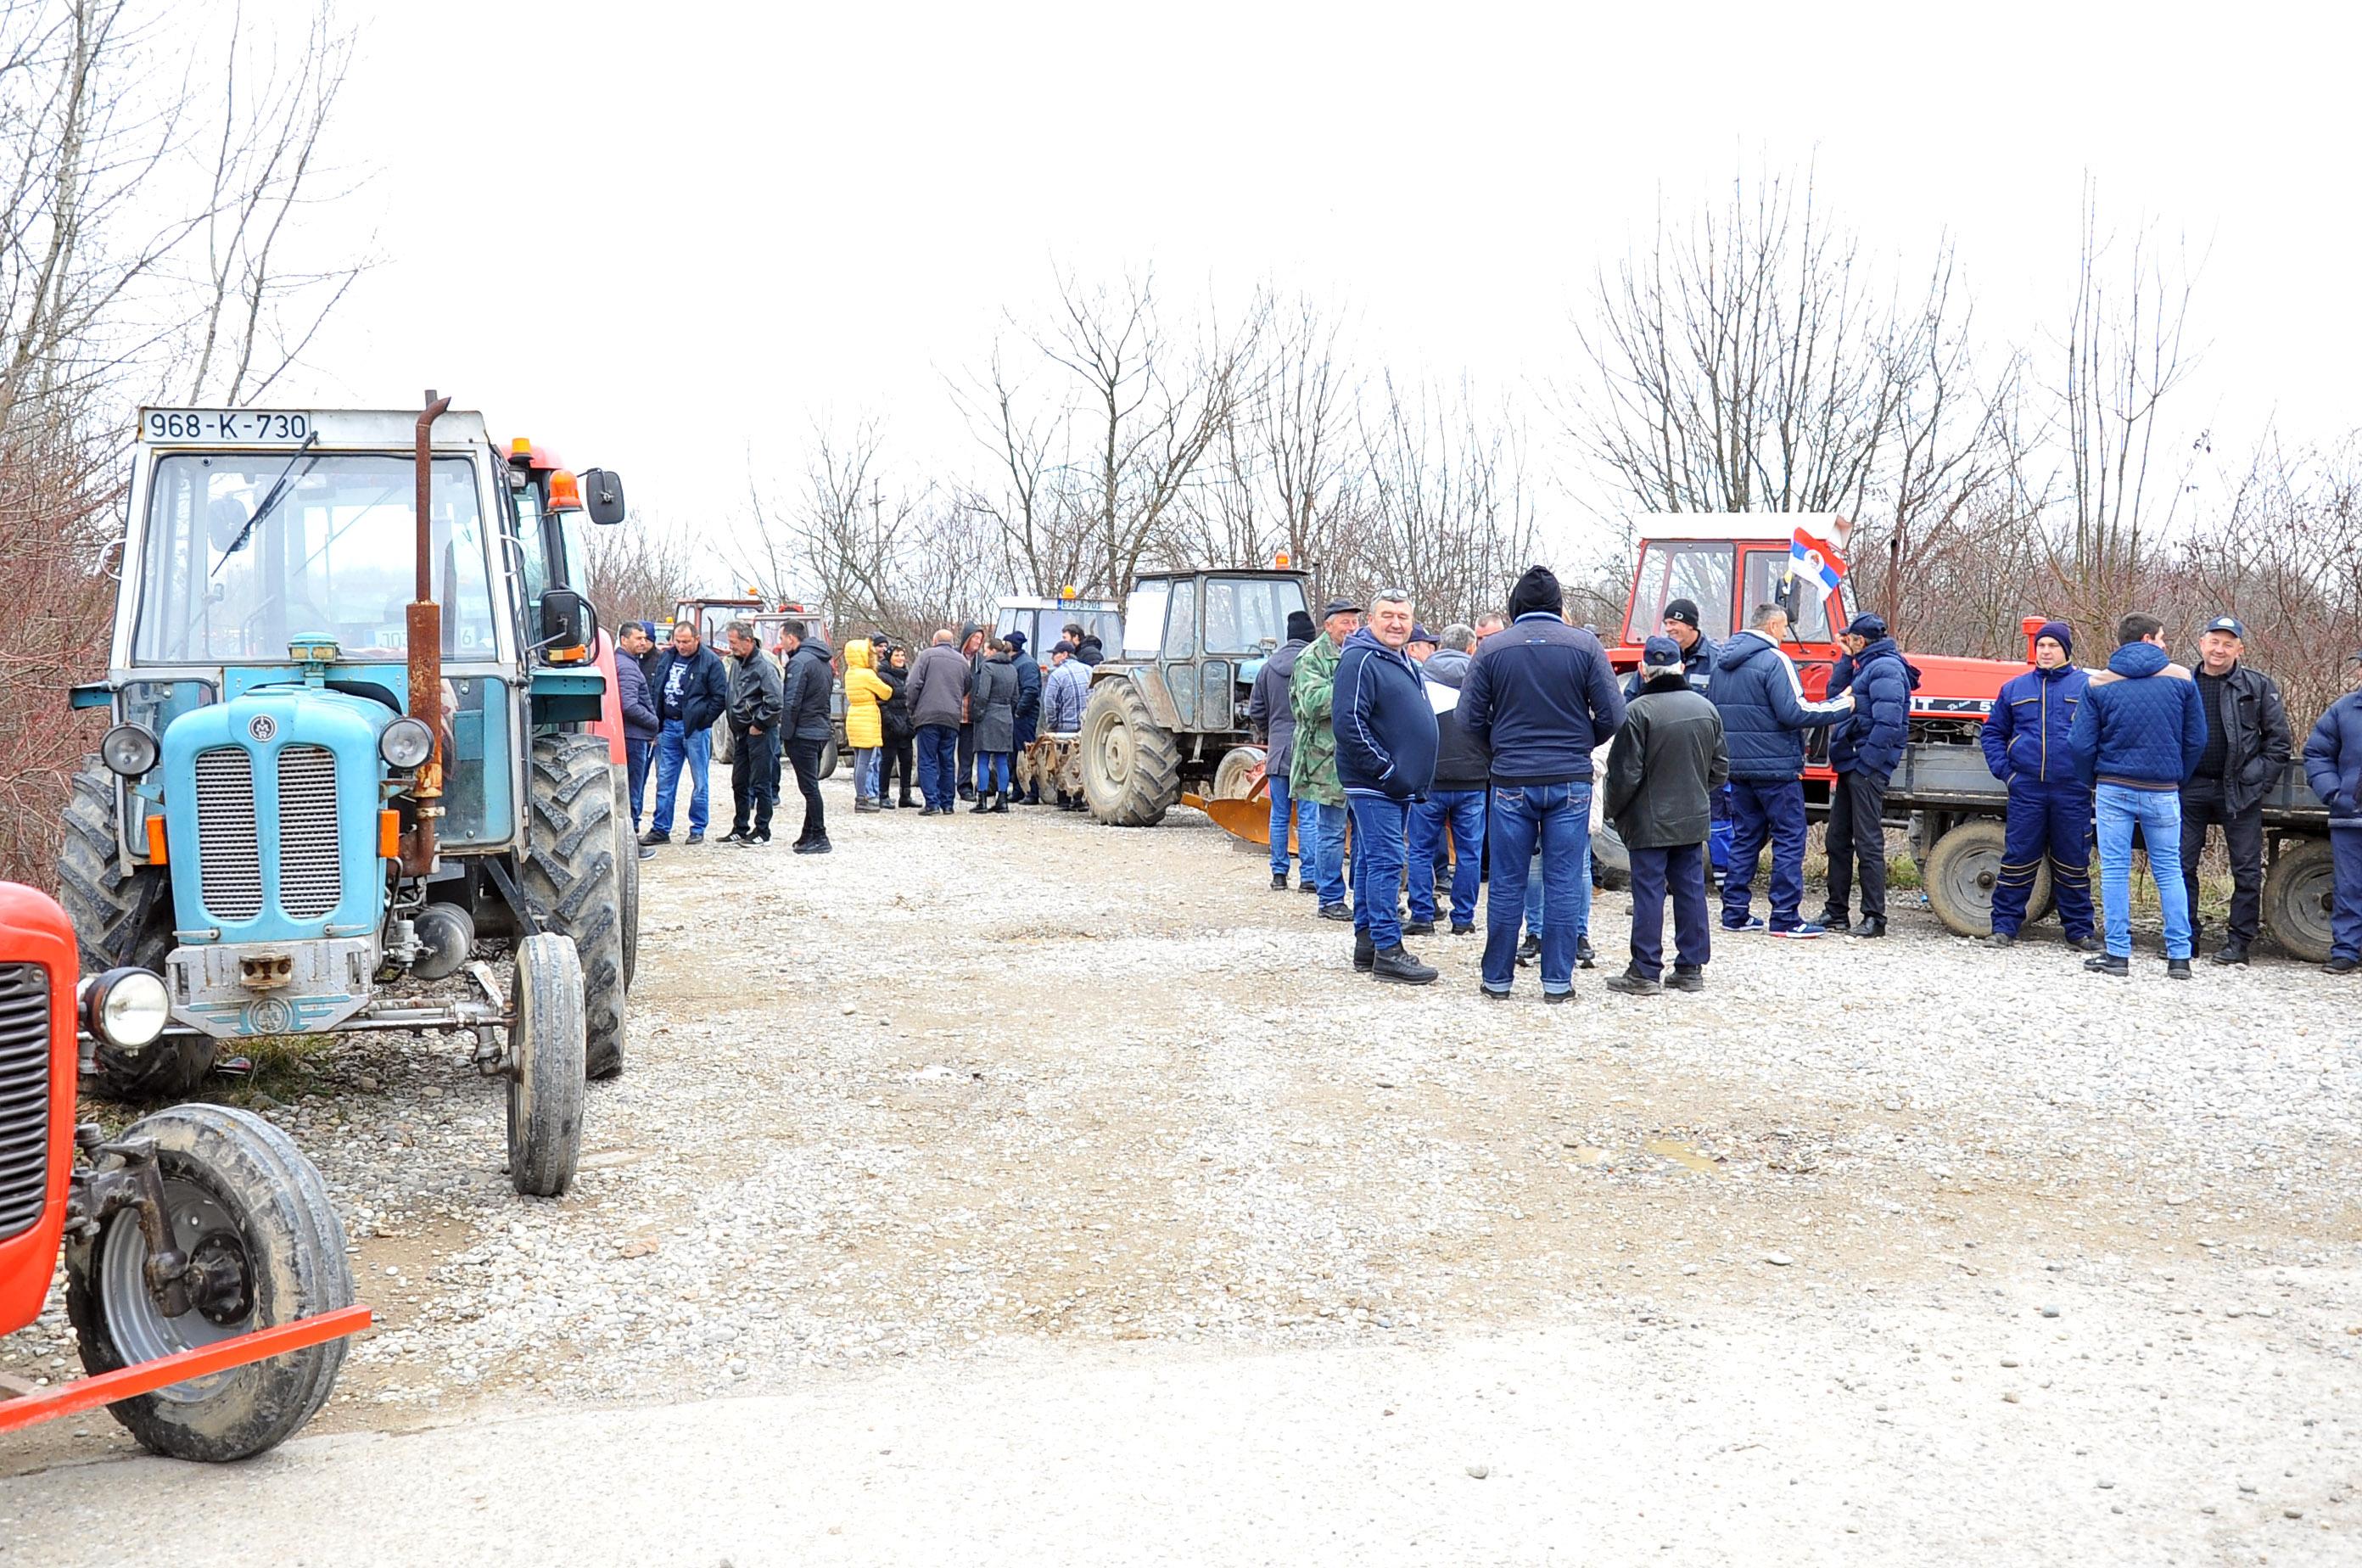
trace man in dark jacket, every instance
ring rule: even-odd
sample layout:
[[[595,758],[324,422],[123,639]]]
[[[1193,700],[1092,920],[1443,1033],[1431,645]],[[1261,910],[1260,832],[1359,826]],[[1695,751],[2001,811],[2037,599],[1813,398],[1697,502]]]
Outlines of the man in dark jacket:
[[[635,838],[642,829],[646,788],[661,724],[642,658],[654,646],[643,621],[624,621],[619,635],[615,660],[617,692],[625,737],[630,815]],[[637,852],[642,859],[653,858],[654,848],[642,845]]]
[[[2047,857],[2058,908],[2070,947],[2085,953],[2098,950],[2089,878],[2092,792],[2077,776],[2070,742],[2074,717],[2084,695],[2090,676],[2072,664],[2072,635],[2065,623],[2053,621],[2041,625],[2035,642],[2036,668],[2003,683],[1984,723],[1980,736],[1990,772],[2008,788],[2005,842],[1992,897],[1992,931],[1987,944],[2003,948],[2015,944],[2036,876]]]
[[[1512,988],[1530,859],[1540,843],[1545,894],[1540,961],[1545,1001],[1571,1000],[1582,900],[1578,882],[1589,842],[1594,751],[1615,735],[1624,721],[1624,702],[1596,636],[1565,623],[1562,589],[1552,573],[1538,565],[1521,576],[1509,596],[1510,624],[1480,642],[1455,710],[1463,731],[1489,753],[1489,878],[1481,988],[1487,997],[1506,999]]]
[[[2362,651],[2351,657],[2350,668],[2355,688],[2337,699],[2320,718],[2302,750],[2308,784],[2328,810],[2333,866],[2332,949],[2325,968],[2330,975],[2352,975],[2362,966]]]
[[[1405,951],[1396,910],[1405,871],[1409,812],[1432,786],[1438,749],[1438,726],[1417,667],[1403,651],[1415,623],[1407,592],[1383,590],[1371,601],[1368,624],[1346,640],[1335,672],[1331,709],[1339,781],[1346,795],[1354,834],[1353,881],[1354,966],[1378,980],[1421,985],[1433,982],[1439,972]]]
[[[1860,868],[1862,922],[1849,933],[1861,938],[1885,936],[1887,867],[1882,816],[1888,783],[1902,756],[1907,734],[1912,673],[1878,614],[1858,613],[1840,639],[1848,651],[1833,668],[1827,690],[1831,696],[1849,691],[1854,696],[1854,709],[1833,732],[1829,756],[1836,774],[1827,824],[1827,895],[1820,923],[1828,931],[1849,930],[1850,895],[1856,864]]]
[[[1271,883],[1274,891],[1288,888],[1291,834],[1297,817],[1287,778],[1296,725],[1288,687],[1298,657],[1316,635],[1308,612],[1298,610],[1288,613],[1286,639],[1264,662],[1251,688],[1248,719],[1254,737],[1265,751],[1264,775],[1268,790]],[[1306,886],[1315,885],[1315,873],[1308,866],[1302,875]]]
[[[1704,694],[1708,689],[1720,645],[1704,635],[1699,626],[1700,613],[1694,600],[1675,599],[1666,603],[1661,622],[1661,634],[1673,641],[1681,653],[1681,669],[1693,689]],[[1624,684],[1627,700],[1640,693],[1644,679],[1641,669],[1636,668]]]
[[[734,619],[724,630],[734,664],[730,671],[727,718],[734,742],[731,764],[734,812],[733,828],[719,842],[746,845],[767,844],[778,790],[783,685],[779,670],[760,646],[751,622]]]
[[[688,845],[702,845],[708,816],[712,726],[727,709],[728,692],[723,662],[712,649],[703,646],[693,621],[675,624],[671,647],[660,659],[653,683],[659,721],[657,797],[648,831],[640,837],[643,846],[668,844],[680,775],[686,767],[691,777]]]
[[[792,767],[804,804],[803,828],[792,847],[797,854],[826,854],[833,850],[825,827],[823,802],[819,790],[819,762],[834,731],[830,710],[834,683],[833,651],[801,621],[790,619],[782,625],[782,646],[788,650],[779,725],[788,761]]]
[[[2195,948],[2200,939],[2198,869],[2210,825],[2220,825],[2235,882],[2224,941],[2213,956],[2217,965],[2245,965],[2259,929],[2264,845],[2263,799],[2283,776],[2294,745],[2280,692],[2271,678],[2239,662],[2244,649],[2244,624],[2227,614],[2210,623],[2199,640],[2200,663],[2193,675],[2208,722],[2208,741],[2195,769],[2180,787],[2181,861]]]
[[[1041,667],[1028,650],[1025,633],[1013,629],[1005,637],[1012,651],[1012,666],[1018,677],[1019,688],[1014,710],[1011,755],[1021,752],[1036,738],[1041,713],[1043,679]],[[1020,804],[1041,805],[1038,780],[1032,784],[1024,795],[1014,797]]]
[[[1489,757],[1462,724],[1456,709],[1470,669],[1477,639],[1471,626],[1457,624],[1445,627],[1439,646],[1420,666],[1438,727],[1438,757],[1434,787],[1413,812],[1410,833],[1410,866],[1424,869],[1442,852],[1447,837],[1451,848],[1450,930],[1452,935],[1472,935],[1483,856]],[[1409,879],[1410,934],[1431,933],[1436,913],[1434,879],[1416,875]]]
[[[2208,731],[2202,700],[2189,671],[2171,663],[2165,651],[2161,621],[2136,613],[2119,624],[2119,646],[2104,671],[2091,678],[2070,730],[2070,743],[2080,780],[2094,789],[2107,951],[2086,960],[2087,970],[2119,977],[2128,975],[2131,946],[2129,914],[2131,854],[2136,827],[2147,852],[2163,913],[2169,978],[2190,979],[2192,936],[2186,887],[2180,871],[2180,789],[2205,751]]]
[[[1722,926],[1731,932],[1764,931],[1783,938],[1814,938],[1825,933],[1821,924],[1803,922],[1798,911],[1803,895],[1803,862],[1807,826],[1802,784],[1805,730],[1838,723],[1853,710],[1850,693],[1820,701],[1805,701],[1794,665],[1782,646],[1791,635],[1788,613],[1775,602],[1757,606],[1747,627],[1721,647],[1708,695],[1723,720],[1729,764],[1732,831],[1722,899]],[[1767,842],[1772,851],[1769,923],[1751,914],[1752,884]]]
[[[921,815],[952,815],[956,802],[958,737],[966,714],[969,667],[948,628],[935,632],[932,645],[918,656],[906,686],[906,694],[918,741],[919,777],[924,803]]]
[[[1654,994],[1663,988],[1703,991],[1711,942],[1705,842],[1712,829],[1712,798],[1727,778],[1728,757],[1720,715],[1711,701],[1692,688],[1677,641],[1661,635],[1643,644],[1641,693],[1632,701],[1609,753],[1604,807],[1628,847],[1633,911],[1629,964],[1624,972],[1606,980],[1607,988],[1632,995]],[[1661,980],[1663,912],[1669,891],[1673,902],[1676,944],[1674,974]]]

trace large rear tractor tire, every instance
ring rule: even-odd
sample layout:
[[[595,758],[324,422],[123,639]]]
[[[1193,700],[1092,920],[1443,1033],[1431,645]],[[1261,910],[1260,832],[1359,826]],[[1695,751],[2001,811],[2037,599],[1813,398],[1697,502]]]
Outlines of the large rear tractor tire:
[[[624,1070],[627,980],[624,956],[625,864],[636,867],[636,856],[620,857],[620,841],[613,822],[617,808],[606,741],[593,734],[570,734],[536,736],[532,747],[531,820],[523,885],[549,915],[551,930],[572,939],[581,969],[588,1072],[592,1078],[610,1078]]]
[[[1940,922],[1955,934],[1969,937],[1989,936],[1992,930],[1992,899],[1999,880],[2006,838],[2004,824],[1996,819],[1981,818],[1962,822],[1943,834],[1931,848],[1922,869],[1923,889]],[[2027,904],[2029,921],[2051,903],[2050,869],[2047,861],[2036,870]]]
[[[136,1209],[118,1209],[94,1236],[67,1244],[68,1309],[85,1368],[94,1375],[348,1306],[355,1297],[343,1228],[320,1175],[281,1130],[251,1112],[209,1104],[160,1110],[128,1128],[122,1139],[153,1142],[163,1186],[167,1222],[176,1245],[218,1281],[214,1298],[168,1317],[145,1282],[148,1245]],[[329,1397],[347,1350],[340,1337],[116,1402],[107,1408],[143,1447],[161,1455],[196,1461],[235,1461],[264,1452],[299,1430]]]
[[[624,978],[626,993],[635,982],[640,901],[640,865],[636,836],[631,825],[628,770],[624,765],[612,767],[612,785],[616,803],[612,812],[616,836],[615,852],[621,885],[622,916],[622,956]]]
[[[2312,838],[2286,845],[2266,878],[2262,898],[2264,924],[2287,953],[2308,963],[2324,963],[2330,957],[2333,944],[2334,867],[2333,845],[2327,838]]]
[[[510,1076],[507,1088],[507,1139],[510,1174],[514,1190],[525,1196],[556,1197],[565,1193],[577,1171],[586,1098],[584,975],[573,943],[565,936],[546,933],[524,938],[516,944],[510,1032]]]
[[[127,870],[117,851],[117,779],[95,756],[84,757],[64,815],[58,876],[60,900],[75,926],[83,972],[92,976],[117,966],[136,966],[161,974],[173,944],[171,898],[169,878],[160,868],[136,867]],[[215,1043],[202,1034],[162,1037],[136,1054],[102,1043],[97,1045],[92,1089],[108,1099],[130,1102],[177,1100],[195,1092],[212,1070]]]
[[[1085,796],[1095,819],[1104,824],[1132,827],[1154,826],[1180,799],[1180,759],[1174,738],[1154,723],[1142,697],[1129,679],[1112,678],[1093,685],[1081,726]]]

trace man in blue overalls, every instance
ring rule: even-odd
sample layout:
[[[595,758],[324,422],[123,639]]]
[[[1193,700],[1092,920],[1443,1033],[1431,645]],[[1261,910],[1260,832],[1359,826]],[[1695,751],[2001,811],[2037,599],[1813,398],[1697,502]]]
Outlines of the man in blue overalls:
[[[2078,778],[2068,741],[2077,707],[2083,699],[2090,677],[2071,664],[2072,638],[2065,623],[2045,623],[2036,636],[2036,668],[2003,685],[1982,728],[1981,742],[1991,773],[2007,785],[2006,840],[1992,901],[1991,946],[2012,946],[2025,920],[2031,890],[2046,856],[2051,864],[2054,896],[2070,947],[2097,953],[2103,945],[2096,933],[2089,876],[2093,794]]]

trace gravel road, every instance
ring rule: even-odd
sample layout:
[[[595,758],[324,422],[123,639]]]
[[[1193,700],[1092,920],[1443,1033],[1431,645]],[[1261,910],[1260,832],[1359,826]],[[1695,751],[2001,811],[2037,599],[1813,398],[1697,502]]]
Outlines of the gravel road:
[[[1424,991],[1376,988],[1349,972],[1349,938],[1194,812],[1127,833],[1054,812],[854,817],[842,779],[830,786],[835,855],[673,847],[649,866],[628,1072],[593,1089],[581,1178],[563,1200],[518,1200],[500,1172],[502,1102],[450,1041],[351,1040],[277,1109],[347,1206],[366,1297],[381,1315],[311,1435],[240,1474],[366,1497],[386,1455],[447,1524],[503,1487],[495,1460],[436,1490],[435,1454],[464,1436],[486,1455],[541,1430],[574,1444],[778,1443],[787,1473],[831,1482],[749,1535],[587,1507],[543,1532],[507,1516],[511,1560],[580,1560],[663,1540],[693,1561],[1026,1555],[1028,1521],[1098,1519],[1094,1534],[1042,1533],[1032,1554],[1276,1560],[1583,1561],[1720,1547],[1750,1561],[1945,1561],[1965,1538],[2009,1561],[2352,1562],[2362,1556],[2361,992],[2285,961],[2169,986],[2152,954],[2126,983],[2093,980],[2053,937],[1993,953],[1903,910],[1884,943],[1723,941],[1705,996],[1617,999],[1582,974],[1575,1007],[1476,998],[1477,938],[1413,940],[1446,973]],[[98,1562],[222,1482],[135,1460],[111,1422],[93,1418],[1,1451],[0,1552]],[[0,1346],[0,1367],[37,1375],[68,1370],[61,1311]],[[866,1420],[913,1428],[889,1485],[854,1462]],[[1285,1527],[1222,1536],[1201,1503],[1231,1492]],[[1206,1480],[1198,1508],[1125,1480],[1164,1467]],[[94,1522],[77,1492],[94,1475],[162,1511],[125,1507]],[[1607,894],[1594,920],[1602,955],[1620,955],[1628,902]],[[734,1484],[709,1466],[666,1464],[673,1496]],[[1072,1509],[1058,1483],[1070,1456],[1097,1479]],[[1378,1429],[1359,1403],[1424,1390]],[[922,1528],[907,1511],[930,1496],[966,1500]],[[1495,1406],[1487,1380],[1551,1393]],[[1128,1418],[1139,1379],[1163,1393]]]

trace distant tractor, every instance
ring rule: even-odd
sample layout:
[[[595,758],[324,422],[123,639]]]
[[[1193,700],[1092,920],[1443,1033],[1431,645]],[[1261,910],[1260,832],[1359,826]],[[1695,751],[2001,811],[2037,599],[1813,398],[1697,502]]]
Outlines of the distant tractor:
[[[757,644],[783,664],[785,657],[779,647],[786,622],[791,618],[804,622],[823,642],[831,642],[827,624],[819,613],[793,602],[772,608],[756,597],[682,600],[677,602],[673,624],[687,622],[698,627],[701,639],[723,658],[725,668],[734,672],[735,660],[730,652],[725,634],[731,622],[743,619],[752,623]],[[841,674],[833,686],[831,707],[833,734],[822,753],[816,776],[825,780],[835,772],[844,745],[844,696]],[[711,756],[716,767],[731,762],[735,743],[725,714],[712,725]]]
[[[1244,798],[1259,776],[1264,753],[1255,745],[1245,715],[1253,678],[1285,636],[1289,614],[1308,608],[1306,574],[1289,569],[1246,569],[1149,573],[1138,579],[1123,610],[1121,650],[1095,669],[1075,749],[1085,799],[1098,822],[1120,826],[1153,826],[1189,790],[1217,798]]]
[[[581,555],[574,513],[611,525],[625,511],[614,476],[537,466],[529,441],[495,448],[480,416],[438,399],[422,412],[142,410],[135,449],[112,654],[106,679],[74,690],[76,708],[110,708],[116,722],[75,783],[59,877],[88,970],[141,969],[162,978],[170,1020],[136,1037],[95,1023],[82,1070],[116,1099],[181,1099],[201,1084],[223,1043],[345,1031],[467,1031],[478,1071],[507,1080],[509,1176],[520,1193],[562,1193],[576,1169],[586,1080],[622,1071],[633,933],[632,855],[608,737],[612,701],[595,616],[565,568]],[[473,951],[480,935],[511,943],[515,972],[505,991]],[[460,994],[416,988],[463,980]]]
[[[997,602],[993,635],[999,638],[1013,631],[1021,632],[1027,639],[1027,652],[1045,672],[1049,667],[1051,652],[1068,624],[1076,624],[1100,639],[1103,649],[1120,646],[1122,629],[1120,607],[1114,600],[1085,598],[1068,591],[1058,597],[1004,597]]]

